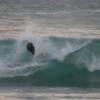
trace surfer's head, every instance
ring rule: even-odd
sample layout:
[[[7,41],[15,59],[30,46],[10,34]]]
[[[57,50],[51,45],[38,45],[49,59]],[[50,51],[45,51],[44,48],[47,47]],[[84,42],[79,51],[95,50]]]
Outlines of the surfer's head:
[[[33,55],[35,54],[35,49],[34,45],[30,42],[28,42],[26,46],[27,50]]]

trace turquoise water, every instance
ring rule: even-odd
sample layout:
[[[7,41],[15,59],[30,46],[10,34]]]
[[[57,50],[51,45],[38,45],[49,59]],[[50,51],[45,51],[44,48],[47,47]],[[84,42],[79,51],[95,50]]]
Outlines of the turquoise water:
[[[66,38],[46,37],[36,37],[34,38],[29,39],[23,38],[25,39],[7,40],[0,40],[0,86],[48,86],[59,87],[57,86],[64,87],[74,87],[89,88],[100,87],[100,78],[99,80],[100,74],[100,65],[99,61],[100,53],[100,40],[92,39],[72,39]],[[33,56],[27,51],[26,46],[26,45],[28,41],[30,41],[34,44],[36,52],[34,56]]]

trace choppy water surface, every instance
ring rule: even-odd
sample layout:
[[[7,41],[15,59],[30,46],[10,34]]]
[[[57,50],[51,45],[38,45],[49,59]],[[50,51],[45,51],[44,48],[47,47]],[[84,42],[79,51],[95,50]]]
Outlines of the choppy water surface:
[[[100,1],[98,0],[56,0],[1,0],[0,3],[0,37],[15,37],[20,35],[18,34],[26,33],[27,28],[28,30],[27,35],[30,31],[31,32],[35,35],[54,35],[58,36],[77,37],[95,37],[97,38],[99,36],[100,32]]]
[[[10,88],[5,87],[7,88],[0,88],[0,99],[3,100],[99,100],[100,98],[100,89],[88,89],[90,90],[86,89],[85,90],[83,89],[80,90],[80,89],[71,88],[73,89],[69,88],[56,88],[40,87],[42,88],[38,87],[23,87],[25,88],[21,87],[8,87]]]

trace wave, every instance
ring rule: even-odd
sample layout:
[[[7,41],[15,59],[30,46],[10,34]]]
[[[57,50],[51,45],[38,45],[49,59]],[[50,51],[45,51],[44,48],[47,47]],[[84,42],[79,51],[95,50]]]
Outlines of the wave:
[[[31,35],[30,37],[24,36],[19,39],[13,40],[0,40],[0,85],[28,85],[47,86],[71,86],[94,87],[99,86],[100,82],[99,76],[100,65],[99,61],[100,53],[99,44],[100,46],[100,40],[82,39],[78,39],[50,37],[34,37],[34,39]],[[26,46],[27,42],[31,42],[34,44],[36,52],[34,57],[27,51]]]

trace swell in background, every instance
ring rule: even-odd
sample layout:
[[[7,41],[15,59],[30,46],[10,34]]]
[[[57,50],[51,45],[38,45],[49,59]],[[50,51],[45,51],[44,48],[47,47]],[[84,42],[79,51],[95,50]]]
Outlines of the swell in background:
[[[100,30],[100,19],[99,21],[100,15],[100,1],[98,0],[56,0],[14,0],[3,0],[1,1],[0,2],[0,38],[14,38],[18,37],[25,32],[27,26],[31,27],[31,30],[33,34],[39,36],[39,35],[50,36],[60,36],[65,37],[63,36],[70,37],[85,37],[98,38],[100,35],[99,36]]]

